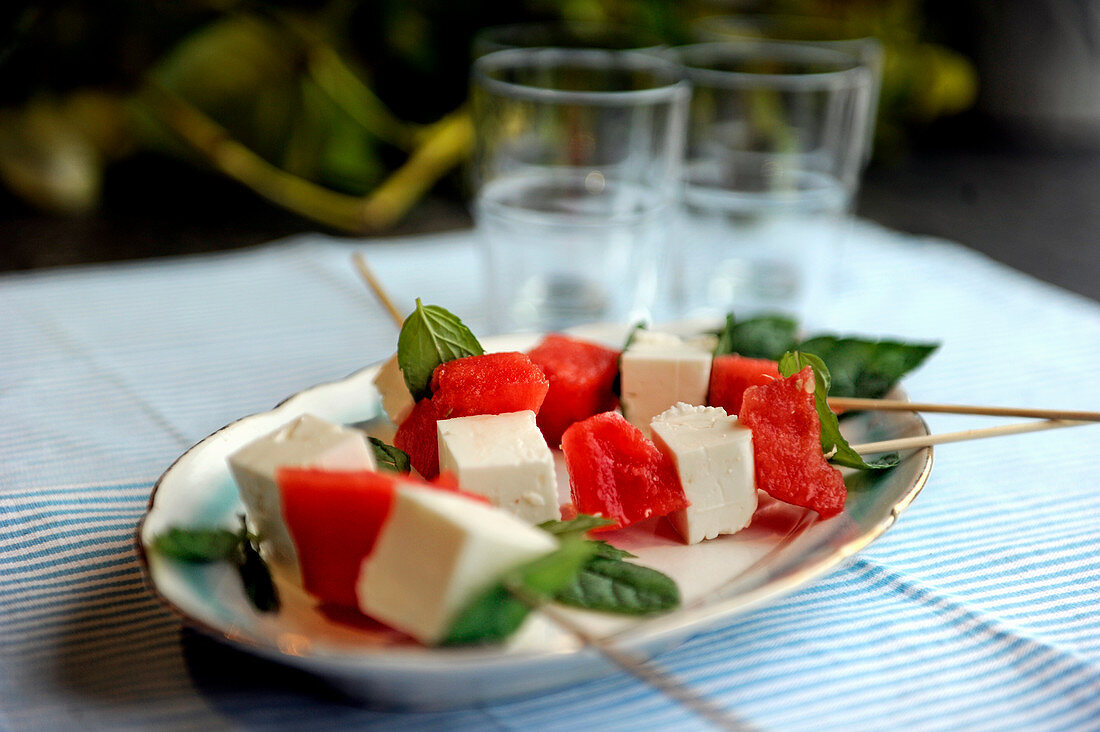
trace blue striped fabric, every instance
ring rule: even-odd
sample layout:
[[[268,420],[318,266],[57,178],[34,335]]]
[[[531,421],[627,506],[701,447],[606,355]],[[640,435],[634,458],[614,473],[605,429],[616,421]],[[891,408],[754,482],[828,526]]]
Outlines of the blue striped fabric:
[[[543,729],[708,729],[706,722],[629,675],[617,675],[530,698],[443,712],[398,712],[370,708],[299,672],[246,655],[186,630],[146,592],[130,543],[155,479],[185,447],[243,414],[259,411],[314,383],[340,377],[393,351],[395,330],[349,266],[349,253],[362,246],[406,308],[416,295],[458,311],[480,333],[489,328],[480,291],[481,263],[472,235],[451,235],[365,244],[311,236],[218,256],[8,275],[0,279],[0,416],[0,729],[228,728]],[[703,633],[657,659],[663,668],[751,726],[763,729],[1100,729],[1100,428],[1084,428],[940,447],[930,484],[895,528],[850,563],[787,598]],[[1025,277],[950,243],[908,237],[861,222],[855,226],[831,299],[815,310],[815,323],[837,331],[942,340],[941,351],[905,385],[920,400],[1100,409],[1100,305]],[[930,417],[934,432],[973,427],[980,418]]]

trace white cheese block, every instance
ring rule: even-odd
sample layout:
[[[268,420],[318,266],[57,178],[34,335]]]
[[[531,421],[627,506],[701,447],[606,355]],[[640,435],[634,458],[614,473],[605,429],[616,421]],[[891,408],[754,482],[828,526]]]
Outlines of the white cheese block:
[[[752,438],[751,430],[739,424],[735,416],[728,416],[723,408],[696,406],[680,403],[665,411],[651,422],[653,439],[658,448],[671,457],[676,466],[685,495],[691,505],[669,515],[670,521],[687,543],[692,544],[724,534],[735,533],[748,525],[757,507]]]
[[[454,472],[462,490],[484,496],[494,505],[534,524],[561,517],[558,500],[553,456],[536,424],[534,411],[527,410],[508,414],[468,416],[437,421],[440,472]]]
[[[381,366],[373,381],[379,393],[383,408],[392,424],[399,426],[413,409],[414,399],[409,391],[398,363],[396,354]]]
[[[282,514],[280,496],[275,477],[277,469],[283,467],[310,467],[334,470],[375,469],[374,453],[363,432],[327,421],[307,413],[274,431],[247,444],[229,456],[228,461],[249,519],[267,542],[273,559],[297,566],[297,553]]]
[[[458,614],[470,601],[512,569],[556,550],[556,538],[501,510],[451,492],[409,486],[397,489],[391,512],[370,555],[363,562],[357,584],[358,605],[363,612],[432,646],[445,638]]]
[[[713,350],[717,342],[712,335],[684,340],[672,334],[640,330],[621,357],[621,400],[624,416],[648,436],[652,419],[678,402],[699,405],[705,405],[708,392]]]

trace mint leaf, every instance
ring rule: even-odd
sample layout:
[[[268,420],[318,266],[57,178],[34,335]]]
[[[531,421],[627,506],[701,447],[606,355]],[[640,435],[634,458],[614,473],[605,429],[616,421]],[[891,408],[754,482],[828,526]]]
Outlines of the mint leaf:
[[[677,585],[671,578],[656,570],[615,559],[596,556],[589,560],[573,581],[555,594],[554,599],[562,603],[586,609],[623,614],[644,615],[666,611],[680,605],[680,595]]]
[[[935,343],[907,343],[889,340],[872,340],[860,338],[820,335],[801,342],[797,347],[798,352],[817,354],[827,365],[831,373],[831,394],[835,396],[881,398],[906,374],[921,365],[939,346]]]
[[[639,331],[648,330],[648,326],[646,322],[642,321],[638,321],[632,326],[622,347],[621,352],[627,350],[633,343],[636,338]]]
[[[189,529],[173,527],[153,539],[153,547],[163,555],[183,561],[204,563],[222,560],[235,560],[238,550],[239,538],[237,534],[226,529]]]
[[[269,612],[278,611],[280,604],[279,596],[268,567],[259,552],[255,537],[248,532],[244,515],[240,515],[241,528],[237,535],[240,551],[237,560],[237,569],[247,595],[254,607],[261,612]]]
[[[551,520],[538,524],[538,528],[557,536],[569,536],[582,537],[593,529],[613,525],[614,521],[605,518],[587,514],[579,514],[574,518],[567,521]]]
[[[785,352],[791,349],[797,341],[798,323],[794,319],[781,315],[762,316],[738,322],[732,312],[726,316],[726,324],[718,333],[718,342],[714,356],[727,355],[735,353],[748,358],[762,358],[776,360]]]
[[[433,372],[442,363],[458,358],[483,354],[484,350],[474,335],[461,321],[458,317],[441,307],[432,305],[424,306],[417,297],[415,311],[407,317],[398,336],[398,363],[410,392],[416,400],[430,396],[430,383]]]
[[[596,556],[608,559],[615,559],[619,560],[629,558],[636,558],[637,555],[614,546],[607,542],[602,540],[590,540],[590,542],[596,545]]]
[[[368,437],[378,467],[389,472],[403,473],[408,474],[411,468],[409,455],[400,449],[390,445],[375,437]]]
[[[551,520],[539,524],[538,528],[560,537],[567,537],[582,538],[590,531],[597,528],[613,525],[615,522],[605,518],[586,514],[579,514],[574,518],[567,521]],[[637,556],[627,551],[620,549],[602,540],[588,540],[596,545],[595,556],[611,559],[631,558]]]
[[[830,371],[820,357],[813,354],[794,351],[783,354],[779,360],[779,373],[787,379],[809,365],[813,369],[815,383],[814,398],[815,406],[821,425],[821,442],[823,451],[833,463],[844,466],[863,470],[892,468],[900,461],[896,453],[889,454],[871,463],[866,462],[850,445],[840,432],[836,414],[830,409],[827,402],[831,381]]]
[[[622,347],[617,362],[617,372],[611,386],[612,393],[617,397],[621,397],[621,385],[622,355],[633,343],[639,331],[648,329],[647,324],[643,321],[638,321],[630,329]]]
[[[458,614],[443,642],[444,645],[465,645],[503,641],[520,626],[532,608],[546,601],[572,580],[595,552],[593,543],[568,537],[557,550],[507,573],[502,579],[481,593]]]
[[[217,561],[229,561],[236,565],[247,595],[254,606],[261,612],[277,610],[279,606],[278,594],[268,568],[258,550],[257,537],[248,531],[245,516],[240,514],[241,528],[236,532],[225,529],[198,529],[173,527],[153,539],[153,548],[166,556],[183,561],[202,563]]]
[[[638,615],[664,611],[679,604],[679,591],[674,581],[656,570],[621,561],[636,556],[601,540],[586,540],[594,549],[594,553],[574,579],[555,594],[554,599],[562,603],[593,610]],[[590,530],[613,524],[609,520],[591,515],[581,514],[569,521],[550,521],[542,523],[538,527],[555,535],[580,539]]]

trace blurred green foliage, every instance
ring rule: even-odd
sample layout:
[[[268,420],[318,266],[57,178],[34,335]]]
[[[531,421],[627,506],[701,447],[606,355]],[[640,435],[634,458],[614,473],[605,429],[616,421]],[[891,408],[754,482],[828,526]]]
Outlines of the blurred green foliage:
[[[273,202],[330,227],[363,232],[390,227],[441,178],[457,168],[470,151],[472,135],[464,104],[473,35],[488,26],[531,21],[591,21],[635,28],[674,43],[691,41],[693,20],[729,7],[660,0],[472,0],[397,0],[306,2],[239,2],[235,0],[116,0],[109,8],[89,0],[59,0],[49,4],[17,3],[0,12],[0,75],[0,179],[8,189],[42,210],[81,214],[97,207],[104,167],[139,150],[153,150],[206,165],[249,186]],[[973,68],[962,56],[929,41],[921,4],[916,0],[778,0],[742,8],[801,18],[809,35],[817,32],[811,19],[825,17],[846,34],[878,36],[886,49],[879,141],[887,151],[903,144],[908,128],[969,107],[977,89]]]

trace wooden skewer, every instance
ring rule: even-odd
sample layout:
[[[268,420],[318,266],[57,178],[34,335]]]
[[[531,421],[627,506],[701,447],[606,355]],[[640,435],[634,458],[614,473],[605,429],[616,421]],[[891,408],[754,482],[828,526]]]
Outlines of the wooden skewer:
[[[874,399],[843,397],[829,397],[828,402],[833,409],[888,411],[904,411],[1032,418],[1041,419],[1096,422],[1100,420],[1100,412],[1089,411],[1002,407],[921,403],[898,400]]]
[[[1045,421],[1009,424],[996,427],[926,435],[861,444],[851,446],[859,454],[870,454],[917,449],[945,443],[965,441],[1006,435],[1019,434],[1089,424],[1091,422],[1063,420],[1049,420]]]
[[[363,253],[358,252],[353,255],[353,261],[360,274],[376,297],[387,311],[398,328],[402,327],[404,318],[373,271]]]

